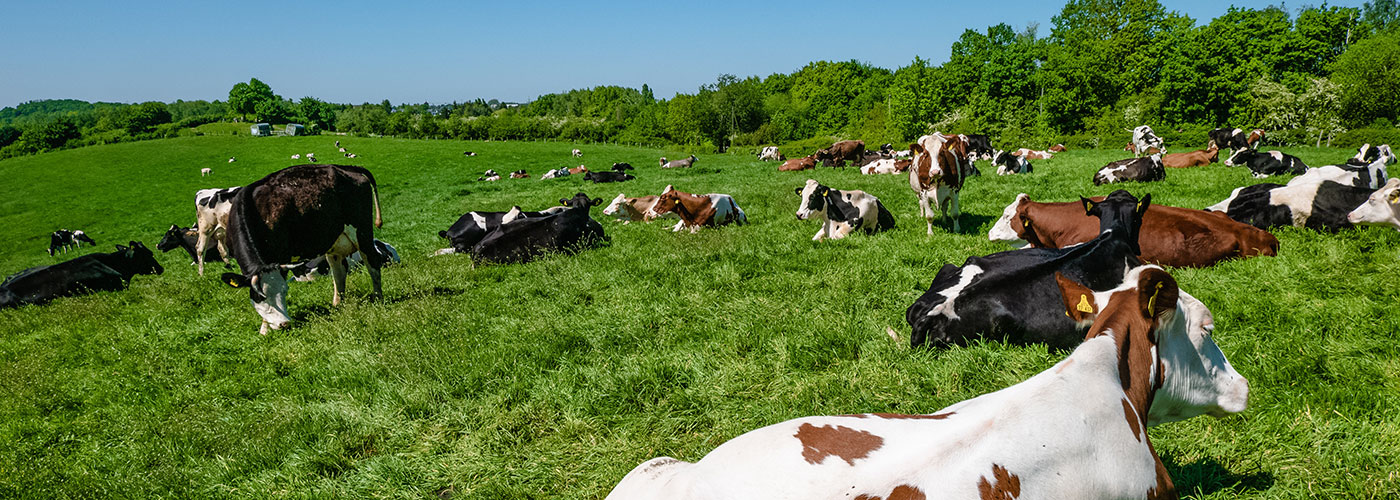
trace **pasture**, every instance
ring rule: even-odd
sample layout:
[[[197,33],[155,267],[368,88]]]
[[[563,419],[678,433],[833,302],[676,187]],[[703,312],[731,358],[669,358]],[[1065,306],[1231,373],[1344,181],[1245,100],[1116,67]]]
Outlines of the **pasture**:
[[[424,498],[600,498],[635,465],[658,454],[696,461],[718,444],[749,430],[798,416],[871,412],[923,413],[1018,382],[1052,365],[1067,353],[990,341],[963,348],[910,350],[903,314],[942,264],[1007,249],[985,238],[990,226],[1019,191],[1038,201],[1067,201],[1123,188],[1160,204],[1199,208],[1218,202],[1235,187],[1258,182],[1243,168],[1170,169],[1163,182],[1094,187],[1092,173],[1120,151],[1072,151],[1035,163],[1035,173],[998,178],[985,161],[962,193],[963,234],[949,234],[947,223],[928,237],[905,175],[861,176],[856,169],[781,172],[747,154],[706,155],[690,170],[660,170],[655,159],[690,152],[562,143],[423,141],[328,136],[252,138],[244,135],[191,137],[85,148],[0,161],[0,274],[56,261],[45,253],[48,232],[61,227],[87,230],[102,251],[133,239],[153,246],[170,224],[192,224],[194,190],[247,184],[314,151],[321,162],[365,165],[377,177],[385,224],[375,235],[397,247],[404,262],[384,270],[385,300],[369,302],[367,274],[352,274],[347,303],[331,309],[330,279],[293,284],[288,300],[295,326],[263,337],[246,294],[218,282],[219,264],[199,278],[182,250],[159,255],[165,274],[135,277],[129,289],[0,312],[0,496],[9,498],[268,497]],[[1284,228],[1279,257],[1231,261],[1209,269],[1172,269],[1178,282],[1215,312],[1217,343],[1252,385],[1249,409],[1226,419],[1202,417],[1150,429],[1154,444],[1183,496],[1194,498],[1385,498],[1400,490],[1400,313],[1400,231],[1371,227],[1334,235]],[[525,264],[476,266],[461,256],[426,257],[446,243],[436,235],[467,210],[541,209],[580,191],[601,199],[659,193],[668,183],[689,192],[731,193],[749,216],[750,225],[674,235],[666,223],[618,225],[594,209],[612,242],[600,248]],[[813,244],[816,222],[795,220],[796,189],[809,177],[838,189],[861,189],[879,197],[898,219],[893,232]],[[635,182],[594,185],[580,178],[538,181],[545,169],[579,165],[602,171],[617,160],[637,166]],[[1342,162],[1351,150],[1288,149],[1311,165]],[[527,168],[533,179],[476,182],[488,167],[502,173]],[[331,144],[337,139],[360,158],[343,158]],[[904,335],[893,343],[886,326]]]

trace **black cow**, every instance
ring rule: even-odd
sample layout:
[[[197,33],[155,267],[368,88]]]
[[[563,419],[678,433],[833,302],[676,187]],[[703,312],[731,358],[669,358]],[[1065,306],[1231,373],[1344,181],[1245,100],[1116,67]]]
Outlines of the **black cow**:
[[[976,158],[987,160],[992,159],[995,153],[988,136],[984,134],[964,134],[967,140],[968,146],[968,153]]]
[[[386,259],[374,246],[374,229],[382,225],[376,182],[369,170],[356,166],[311,164],[293,166],[277,171],[239,190],[232,201],[227,231],[229,255],[236,260],[244,274],[224,273],[221,280],[236,288],[248,288],[251,302],[262,319],[261,334],[290,324],[286,303],[287,288],[286,271],[296,261],[327,255],[334,279],[333,306],[340,304],[345,289],[346,257],[358,250],[363,253],[373,285],[373,298],[382,295],[380,270]]]
[[[1217,128],[1208,132],[1208,140],[1207,149],[1210,144],[1214,144],[1219,149],[1239,149],[1249,147],[1245,130],[1234,128]]]
[[[153,252],[139,242],[131,241],[128,246],[116,245],[116,252],[89,254],[56,264],[27,269],[9,277],[0,285],[0,309],[30,304],[44,304],[58,297],[78,295],[99,291],[118,291],[126,288],[135,274],[160,274],[164,270],[155,259]]]
[[[198,240],[198,231],[197,226],[182,228],[173,223],[157,244],[157,249],[163,252],[167,252],[176,248],[181,248],[189,254],[193,265],[198,262],[198,254],[196,250],[196,244]],[[211,246],[205,250],[203,259],[207,262],[224,262],[217,249]]]
[[[1044,343],[1054,348],[1070,348],[1079,343],[1088,324],[1079,324],[1067,317],[1056,277],[1057,272],[1096,291],[1109,290],[1121,284],[1126,271],[1141,264],[1137,240],[1143,215],[1150,205],[1150,194],[1139,200],[1124,190],[1116,190],[1099,203],[1081,197],[1087,213],[1100,218],[1101,234],[1087,243],[1060,249],[1030,248],[968,258],[961,267],[946,263],[937,274],[928,290],[906,310],[906,320],[912,328],[911,342],[912,346],[964,344],[981,337],[1003,338],[1014,344]]]
[[[611,171],[619,172],[623,172],[627,170],[635,170],[635,168],[628,163],[624,162],[617,162],[612,165]]]
[[[1345,185],[1330,181],[1284,185],[1269,183],[1258,184],[1235,189],[1227,199],[1205,209],[1211,211],[1222,212],[1234,220],[1264,229],[1282,226],[1304,227],[1320,231],[1333,232],[1352,227],[1347,218],[1348,213],[1367,202],[1374,189]]]
[[[504,224],[481,240],[472,250],[473,257],[481,261],[502,263],[511,262],[527,262],[545,252],[554,251],[572,252],[596,245],[607,240],[601,225],[589,216],[590,207],[602,204],[603,199],[590,199],[585,193],[578,193],[571,199],[560,199],[561,204],[567,207],[563,211],[546,217],[517,219]]]
[[[1166,170],[1161,162],[1161,153],[1152,156],[1126,159],[1111,162],[1097,171],[1093,179],[1094,185],[1100,185],[1121,182],[1148,182],[1162,180],[1166,175]]]
[[[611,171],[604,172],[586,172],[583,179],[598,183],[622,182],[635,179],[632,175],[621,172]]]
[[[61,229],[51,233],[51,243],[48,252],[50,256],[55,255],[56,251],[61,253],[73,248],[80,247],[82,243],[86,242],[95,247],[97,243],[80,230],[71,230]]]
[[[1225,166],[1247,166],[1252,172],[1255,177],[1260,178],[1273,175],[1288,174],[1302,174],[1309,168],[1298,157],[1277,151],[1260,152],[1253,149],[1244,148],[1235,150],[1224,163]]]
[[[533,218],[542,217],[562,211],[564,207],[554,207],[540,211],[522,211],[519,206],[514,206],[511,210],[502,212],[474,211],[464,214],[447,229],[438,233],[440,237],[449,241],[451,251],[445,249],[437,254],[452,253],[467,253],[488,234],[507,222],[520,218]]]

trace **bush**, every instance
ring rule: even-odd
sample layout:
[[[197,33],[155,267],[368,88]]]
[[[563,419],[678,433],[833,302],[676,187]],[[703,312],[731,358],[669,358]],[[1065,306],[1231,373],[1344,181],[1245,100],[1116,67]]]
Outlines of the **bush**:
[[[1374,145],[1383,144],[1400,145],[1400,129],[1394,128],[1376,128],[1368,127],[1348,131],[1338,135],[1332,142],[1333,147],[1355,148],[1365,144],[1370,144]]]
[[[796,158],[812,154],[818,150],[829,147],[835,142],[840,140],[830,136],[820,136],[807,139],[786,143],[779,146],[781,152],[788,158]],[[867,147],[871,146],[867,143]]]

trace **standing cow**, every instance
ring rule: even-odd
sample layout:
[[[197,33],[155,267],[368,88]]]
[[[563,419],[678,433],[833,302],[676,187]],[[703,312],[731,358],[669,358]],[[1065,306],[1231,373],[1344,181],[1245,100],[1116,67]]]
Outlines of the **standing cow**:
[[[848,140],[834,143],[831,147],[822,149],[813,154],[813,159],[827,166],[844,167],[847,161],[855,163],[859,166],[864,156],[865,150],[865,142],[858,140]]]
[[[203,275],[205,261],[204,256],[211,246],[216,246],[219,254],[225,263],[229,262],[226,231],[232,200],[241,187],[236,186],[223,189],[204,189],[196,192],[196,226],[199,231],[196,246],[197,265],[198,275]]]
[[[61,229],[51,233],[51,242],[48,250],[49,256],[54,256],[56,252],[61,253],[65,252],[72,248],[80,247],[82,243],[87,243],[96,247],[95,241],[88,236],[81,230],[73,230]]]
[[[920,137],[910,148],[914,153],[913,165],[909,170],[909,182],[918,199],[920,206],[920,215],[926,219],[928,235],[933,235],[934,205],[940,210],[945,218],[949,218],[950,207],[953,232],[960,231],[959,220],[960,212],[959,195],[964,179],[971,174],[971,163],[968,159],[967,144],[960,136],[936,133]]]

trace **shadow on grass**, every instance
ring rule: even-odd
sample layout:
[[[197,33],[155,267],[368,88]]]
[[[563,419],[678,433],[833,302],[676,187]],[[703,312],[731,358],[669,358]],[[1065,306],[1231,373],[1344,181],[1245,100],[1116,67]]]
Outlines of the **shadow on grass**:
[[[1221,491],[1225,491],[1238,494],[1268,490],[1274,483],[1273,475],[1264,471],[1237,473],[1228,469],[1213,458],[1189,464],[1178,464],[1168,457],[1163,457],[1164,464],[1171,473],[1174,484],[1183,497],[1195,498],[1209,496]]]
[[[993,216],[962,213],[959,219],[960,230],[955,234],[980,234],[982,226],[996,219],[999,215]],[[945,221],[941,226],[951,233],[952,229],[951,221]]]

